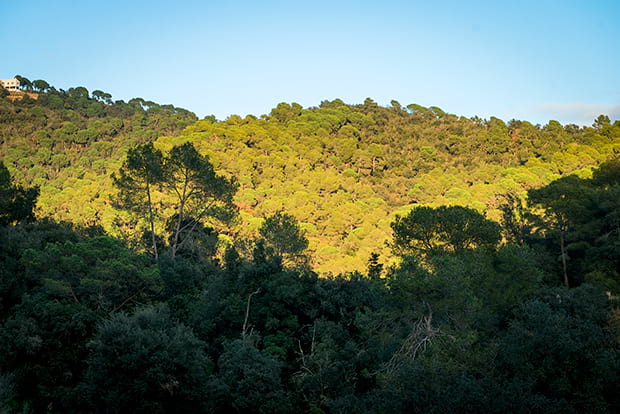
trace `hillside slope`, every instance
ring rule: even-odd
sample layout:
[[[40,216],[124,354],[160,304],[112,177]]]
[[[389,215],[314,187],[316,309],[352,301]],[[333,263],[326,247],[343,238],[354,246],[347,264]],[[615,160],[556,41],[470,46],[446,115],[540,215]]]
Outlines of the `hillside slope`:
[[[280,104],[269,115],[260,118],[232,116],[221,122],[202,120],[187,128],[181,136],[160,138],[155,142],[164,151],[179,143],[189,141],[209,156],[218,169],[238,178],[241,186],[237,196],[244,223],[242,232],[254,232],[262,223],[258,218],[283,210],[297,217],[307,231],[318,270],[336,273],[364,268],[372,251],[381,253],[384,258],[390,254],[385,242],[390,236],[390,224],[396,214],[403,214],[416,205],[460,205],[472,207],[499,221],[501,216],[499,208],[508,194],[523,196],[528,189],[542,186],[562,176],[573,173],[589,177],[592,167],[620,152],[620,123],[611,124],[604,115],[596,121],[594,127],[563,126],[553,120],[543,127],[520,121],[512,121],[507,124],[496,118],[486,121],[445,114],[438,108],[428,108],[412,105],[405,109],[395,102],[388,108],[380,107],[370,100],[361,105],[347,105],[338,100],[323,103],[317,108],[302,109],[299,105]]]
[[[39,98],[35,100],[25,98],[14,102],[0,94],[0,157],[19,183],[40,186],[41,193],[38,205],[38,216],[49,216],[87,226],[100,224],[110,230],[117,212],[110,205],[112,190],[110,174],[118,169],[128,149],[139,144],[152,141],[164,134],[175,134],[198,119],[194,114],[184,109],[135,98],[126,103],[122,101],[113,102],[110,95],[101,91],[90,92],[82,87],[70,88],[67,92],[50,87],[39,91]]]
[[[337,273],[364,269],[372,251],[382,254],[384,262],[391,256],[386,243],[395,214],[403,214],[416,205],[461,205],[473,207],[498,221],[505,194],[523,195],[527,189],[539,187],[570,173],[588,177],[593,167],[620,153],[620,124],[601,115],[592,127],[564,126],[553,120],[542,127],[521,121],[471,119],[445,113],[437,107],[425,108],[415,104],[404,107],[394,100],[390,107],[381,107],[369,99],[359,105],[348,105],[339,100],[321,102],[319,107],[305,109],[296,104],[279,104],[269,115],[240,117],[233,115],[221,122],[210,116],[200,121],[189,111],[140,99],[113,102],[108,94],[79,87],[67,91],[41,90],[39,100],[25,99],[13,102],[0,97],[0,156],[18,182],[41,187],[37,214],[86,225],[100,225],[113,234],[131,238],[131,231],[120,224],[124,215],[113,208],[110,201],[114,193],[109,176],[118,169],[128,148],[153,140],[163,151],[188,140],[209,157],[219,172],[236,177],[241,187],[235,198],[242,218],[228,236],[254,236],[264,217],[282,209],[297,218],[307,233],[316,271]]]

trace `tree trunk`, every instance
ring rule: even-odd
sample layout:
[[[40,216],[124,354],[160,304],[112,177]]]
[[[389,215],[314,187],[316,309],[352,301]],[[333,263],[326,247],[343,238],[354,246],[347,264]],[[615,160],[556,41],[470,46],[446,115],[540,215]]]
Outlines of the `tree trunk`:
[[[154,230],[154,218],[151,198],[150,187],[150,186],[147,180],[147,194],[149,213],[149,217],[151,233],[151,238],[154,251],[155,260],[158,261],[158,252],[155,235]]]
[[[565,245],[564,230],[560,230],[560,239],[561,255],[563,270],[564,283],[566,287],[569,287],[569,282],[567,274],[567,270],[566,253]]]
[[[245,315],[244,322],[242,328],[242,337],[245,338],[248,334],[248,328],[249,328],[248,324],[250,309],[251,300],[252,296],[256,295],[256,294],[260,293],[260,288],[248,295]]]
[[[174,240],[172,248],[172,253],[171,255],[173,259],[175,258],[179,242],[179,238],[181,229],[181,225],[183,218],[184,207],[186,199],[188,181],[189,179],[188,175],[188,171],[185,171],[185,180],[183,190],[179,202],[179,207],[176,227],[174,236]]]

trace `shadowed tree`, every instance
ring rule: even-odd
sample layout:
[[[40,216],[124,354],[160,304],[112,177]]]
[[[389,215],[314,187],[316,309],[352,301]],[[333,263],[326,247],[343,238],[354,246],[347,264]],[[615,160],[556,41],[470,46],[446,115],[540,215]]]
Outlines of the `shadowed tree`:
[[[225,222],[231,220],[237,212],[232,200],[238,186],[233,180],[217,175],[212,165],[206,156],[199,154],[191,143],[186,143],[173,148],[164,163],[165,173],[165,187],[171,191],[175,200],[174,208],[176,212],[174,218],[175,223],[170,237],[171,255],[174,258],[181,247],[190,239],[190,235],[202,224],[208,219],[214,219]]]
[[[292,411],[280,378],[281,374],[281,364],[276,359],[264,352],[259,351],[251,340],[255,338],[249,337],[245,339],[232,341],[226,344],[218,361],[219,375],[212,380],[211,388],[220,392],[215,393],[215,403],[219,408],[218,412],[261,413],[284,413]]]
[[[112,176],[114,184],[119,190],[117,204],[122,208],[142,215],[146,214],[150,229],[150,233],[153,253],[157,261],[158,257],[157,240],[154,227],[155,217],[152,195],[155,186],[161,185],[164,179],[163,162],[163,156],[161,152],[154,148],[153,144],[149,143],[129,150],[125,161],[119,173]]]
[[[383,264],[379,262],[380,255],[374,251],[370,256],[367,267],[367,274],[370,279],[379,280],[383,271]]]
[[[296,262],[303,258],[303,252],[308,248],[308,241],[294,216],[280,211],[266,218],[259,231],[269,247],[273,250],[276,255],[289,262]]]
[[[510,388],[520,389],[520,397],[511,408],[507,408],[503,411],[578,412],[617,412],[619,402],[617,385],[619,377],[620,360],[618,356],[618,346],[608,325],[610,304],[606,294],[594,286],[584,285],[573,289],[557,288],[544,291],[537,297],[522,304],[516,309],[508,327],[499,336],[497,355],[497,371]],[[538,406],[535,410],[527,409],[528,395],[547,401],[548,407]]]
[[[593,179],[583,179],[573,176],[561,178],[544,187],[529,192],[530,201],[540,214],[537,230],[550,245],[552,250],[559,248],[559,257],[565,285],[575,286],[585,281],[605,287],[614,293],[620,291],[618,257],[620,257],[620,225],[618,219],[620,212],[620,163],[617,159],[605,162],[593,173]]]
[[[544,187],[528,191],[528,197],[531,204],[543,210],[542,225],[542,230],[550,235],[558,237],[564,284],[569,288],[568,263],[569,258],[567,248],[567,233],[574,224],[576,217],[586,215],[589,208],[590,198],[588,194],[592,192],[592,188],[577,176],[568,176],[557,180]]]
[[[13,224],[19,222],[35,220],[33,212],[39,192],[38,188],[24,188],[14,185],[10,173],[1,161],[0,164],[0,226]]]
[[[14,397],[14,387],[12,375],[8,374],[0,373],[0,413],[10,413],[10,405],[11,401]]]
[[[167,229],[171,257],[175,258],[179,250],[191,240],[195,232],[210,227],[211,221],[229,222],[237,212],[232,199],[237,187],[233,180],[217,175],[212,165],[205,156],[199,154],[191,143],[173,147],[169,154],[164,155],[150,143],[135,148],[129,151],[126,160],[118,174],[113,176],[114,184],[120,190],[116,204],[125,209],[144,216],[149,223],[152,247],[156,260],[158,256],[157,239],[155,232],[155,223],[160,217],[157,213],[151,196],[155,186],[164,192],[164,198],[160,204],[161,208],[175,211],[164,227]]]
[[[501,225],[503,234],[506,240],[511,243],[520,244],[524,243],[531,231],[531,227],[528,222],[530,215],[525,202],[520,196],[514,193],[508,193],[504,195],[504,201],[498,206],[502,214],[501,219]]]
[[[417,207],[406,216],[398,216],[391,226],[394,232],[394,239],[392,243],[393,250],[399,255],[415,254],[419,252],[426,254],[443,250],[455,252],[476,247],[488,247],[493,248],[500,242],[500,228],[498,224],[486,218],[476,211],[467,207],[454,206],[448,207],[442,206],[436,209],[428,207]]]

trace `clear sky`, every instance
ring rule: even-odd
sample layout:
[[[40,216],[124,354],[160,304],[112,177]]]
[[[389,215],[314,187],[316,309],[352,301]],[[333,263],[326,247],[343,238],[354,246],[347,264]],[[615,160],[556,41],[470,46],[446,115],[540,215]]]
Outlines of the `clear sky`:
[[[322,100],[340,98],[348,103],[361,103],[367,96],[386,106],[393,98],[403,105],[415,103],[427,106],[434,105],[456,115],[523,119],[543,124],[552,118],[564,123],[590,124],[599,113],[606,113],[613,119],[620,119],[620,0],[508,1],[363,1],[174,1],[0,0],[0,79],[19,74],[32,80],[43,79],[60,89],[78,86],[110,92],[115,100],[137,97],[190,109],[200,117],[213,113],[221,120],[232,114],[265,114],[279,102],[297,102],[305,106],[317,106]]]

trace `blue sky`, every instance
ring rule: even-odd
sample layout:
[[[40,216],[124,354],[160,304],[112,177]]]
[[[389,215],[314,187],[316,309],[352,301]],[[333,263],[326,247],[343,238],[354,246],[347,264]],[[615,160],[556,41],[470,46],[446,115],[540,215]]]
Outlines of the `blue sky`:
[[[553,118],[563,123],[590,124],[600,112],[620,120],[620,1],[387,1],[174,1],[21,1],[0,3],[0,78],[19,74],[31,79],[44,79],[59,88],[78,86],[110,92],[115,100],[137,97],[187,108],[201,117],[213,113],[221,120],[232,114],[265,114],[280,101],[297,102],[306,107],[318,105],[322,100],[340,98],[349,103],[360,103],[368,96],[384,106],[394,99],[405,105],[412,103],[441,108],[456,115],[523,119],[542,124]]]

